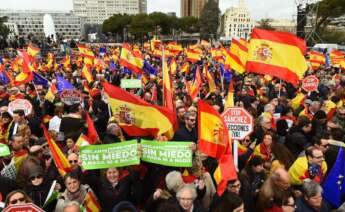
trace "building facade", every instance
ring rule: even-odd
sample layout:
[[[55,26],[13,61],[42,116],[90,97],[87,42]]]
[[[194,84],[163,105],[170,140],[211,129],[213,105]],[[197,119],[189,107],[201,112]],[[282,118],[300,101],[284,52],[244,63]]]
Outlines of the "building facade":
[[[244,0],[240,0],[239,5],[234,7],[229,7],[231,8],[227,9],[222,18],[222,26],[223,28],[222,33],[225,39],[226,40],[230,40],[233,38],[237,39],[241,38],[245,38],[248,39],[251,31],[254,26],[254,23],[251,18],[250,13],[248,9],[245,4]]]
[[[296,34],[297,25],[296,21],[284,19],[273,19],[270,23],[270,24],[276,31],[289,32],[289,33]],[[256,21],[256,25],[259,25],[258,21],[257,23]]]
[[[22,11],[18,10],[16,11],[4,10],[0,10],[0,16],[7,16],[8,18],[6,25],[10,26],[10,30],[13,29],[14,34],[17,36],[26,38],[29,36],[34,36],[38,38],[45,37],[44,28],[43,17],[47,14],[51,15],[54,23],[55,32],[60,35],[64,39],[81,39],[83,32],[83,25],[84,23],[82,18],[77,16],[72,13],[68,12],[47,11],[35,10]]]
[[[203,9],[205,5],[209,0],[181,0],[181,17],[185,17],[189,16],[200,17]],[[212,0],[214,1],[219,5],[219,0]]]
[[[114,14],[130,14],[147,13],[147,0],[73,0],[73,11],[77,16],[84,17],[87,24],[102,24],[106,19],[110,17]]]

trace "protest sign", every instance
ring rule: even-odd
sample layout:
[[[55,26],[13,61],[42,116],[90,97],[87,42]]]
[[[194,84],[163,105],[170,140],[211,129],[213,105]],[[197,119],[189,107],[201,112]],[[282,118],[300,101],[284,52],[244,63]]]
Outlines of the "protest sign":
[[[254,124],[253,118],[250,113],[243,108],[235,107],[231,107],[224,111],[222,115],[230,133],[231,133],[231,138],[235,140],[242,140],[253,132],[253,128]]]
[[[12,117],[13,115],[13,111],[18,110],[23,110],[25,114],[25,116],[29,115],[32,111],[32,105],[28,100],[24,99],[16,99],[12,101],[11,101],[8,106],[8,111]]]
[[[36,205],[32,203],[26,203],[22,204],[18,204],[10,205],[3,209],[3,212],[44,212],[44,210],[43,210]]]
[[[142,83],[140,79],[122,79],[121,82],[121,88],[140,88],[142,87]]]
[[[65,89],[67,90],[63,90],[60,95],[61,101],[67,105],[79,104],[82,100],[82,97],[80,92],[76,90],[70,89]]]
[[[316,91],[318,87],[319,81],[319,80],[316,76],[312,75],[310,75],[303,79],[302,83],[302,87],[305,91],[309,92]]]
[[[150,141],[142,139],[141,143],[142,147],[142,156],[141,160],[146,162],[158,164],[167,166],[182,167],[192,167],[192,151],[190,148],[191,142],[171,142],[173,141],[166,142]]]
[[[0,157],[7,156],[11,154],[10,151],[9,147],[8,146],[4,144],[0,144]]]
[[[138,155],[138,145],[136,140],[127,141],[119,143],[98,145],[91,145],[80,147],[80,156],[82,163],[82,167],[86,170],[107,168],[114,167],[120,167],[132,165],[136,165],[140,163]]]

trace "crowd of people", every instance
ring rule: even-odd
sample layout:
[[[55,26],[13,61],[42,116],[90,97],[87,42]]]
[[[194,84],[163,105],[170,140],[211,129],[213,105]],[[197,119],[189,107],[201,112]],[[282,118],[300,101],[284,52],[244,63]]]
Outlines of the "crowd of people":
[[[345,210],[345,205],[337,208],[324,198],[322,185],[336,161],[340,146],[334,143],[343,144],[345,136],[345,77],[339,68],[321,66],[318,70],[308,70],[305,75],[316,75],[320,81],[317,91],[305,92],[300,85],[294,86],[274,77],[249,73],[239,74],[232,70],[230,78],[224,78],[221,62],[212,59],[209,46],[199,46],[201,53],[201,60],[194,63],[188,62],[189,67],[187,71],[182,68],[186,63],[184,52],[174,55],[177,64],[176,73],[172,73],[173,96],[178,126],[171,141],[193,141],[193,167],[171,167],[143,162],[135,166],[89,170],[83,170],[76,141],[82,133],[87,134],[86,114],[91,116],[99,138],[96,145],[116,143],[136,139],[140,142],[140,137],[132,137],[122,129],[118,119],[113,116],[104,97],[102,82],[106,81],[119,87],[122,79],[138,79],[138,74],[119,65],[120,49],[116,48],[91,48],[103,66],[92,67],[94,82],[88,82],[81,74],[82,66],[77,54],[71,56],[70,67],[56,63],[47,68],[43,68],[48,59],[44,56],[36,58],[37,69],[35,71],[50,82],[49,86],[38,85],[33,82],[13,85],[2,82],[0,86],[0,142],[10,147],[11,155],[0,157],[0,201],[4,203],[3,207],[21,203],[33,203],[47,211],[65,212],[72,211],[81,211],[87,194],[92,193],[103,211],[191,212],[223,212],[260,211],[271,212],[275,211],[320,212]],[[221,114],[224,110],[230,82],[234,85],[234,106],[245,108],[255,119],[254,131],[244,139],[239,141],[237,179],[229,181],[225,192],[219,196],[213,174],[217,166],[217,160],[201,153],[198,149],[198,131],[197,102],[199,98],[213,106]],[[163,98],[162,77],[162,58],[156,56],[150,49],[143,45],[132,45],[157,72],[144,71],[141,77],[143,84],[142,88],[126,89],[131,93],[154,105],[162,105]],[[45,97],[55,82],[57,73],[82,93],[83,99],[79,104],[66,105],[56,92],[53,100]],[[47,127],[50,134],[67,158],[72,170],[63,176],[58,171],[55,164],[41,124]],[[196,71],[202,70],[206,65],[215,82],[215,90],[211,92],[207,77],[201,73],[202,83],[197,97],[193,100],[186,89],[186,81],[193,81]],[[9,103],[20,98],[28,99],[34,107],[29,115],[19,109],[9,113]],[[7,73],[14,68],[10,65],[15,58],[2,58],[2,65]],[[54,201],[45,201],[55,179],[54,190],[59,193]],[[156,137],[145,137],[158,142],[168,142],[166,137],[160,135]]]

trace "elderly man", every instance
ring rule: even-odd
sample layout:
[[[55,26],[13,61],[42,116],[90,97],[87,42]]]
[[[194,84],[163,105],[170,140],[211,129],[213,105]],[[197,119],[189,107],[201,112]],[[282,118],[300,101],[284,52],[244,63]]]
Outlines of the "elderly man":
[[[81,211],[79,203],[75,201],[71,201],[64,205],[63,210],[63,212],[79,212]]]
[[[296,208],[295,212],[317,212],[315,211],[321,212],[325,212],[330,211],[330,208],[328,204],[323,200],[322,193],[322,187],[317,183],[311,180],[305,180],[303,183],[303,189],[302,187],[303,192],[303,196],[299,197],[296,201]]]
[[[281,168],[277,168],[272,174],[264,183],[260,190],[260,192],[258,196],[258,204],[260,208],[264,211],[268,209],[281,208],[286,200],[291,196],[290,183],[290,177],[288,173],[285,169]]]
[[[178,201],[181,211],[188,212],[201,212],[205,211],[202,207],[200,203],[196,200],[197,196],[197,193],[194,185],[190,184],[186,184],[188,185],[185,185],[177,192],[176,197]]]

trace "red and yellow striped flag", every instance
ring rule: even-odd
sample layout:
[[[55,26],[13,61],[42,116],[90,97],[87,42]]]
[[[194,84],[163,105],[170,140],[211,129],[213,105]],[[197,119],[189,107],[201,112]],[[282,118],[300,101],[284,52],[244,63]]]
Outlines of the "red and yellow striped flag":
[[[77,140],[75,144],[76,147],[79,148],[83,146],[85,146],[90,145],[90,141],[88,137],[83,134],[81,134]]]
[[[176,75],[177,69],[177,64],[174,58],[172,58],[169,66],[170,73],[173,75]]]
[[[82,69],[81,75],[86,79],[88,83],[90,83],[94,81],[94,79],[90,69],[91,69],[90,65],[86,64],[85,64]]]
[[[197,51],[193,49],[187,49],[186,52],[186,56],[187,60],[193,63],[195,63],[200,60],[201,60],[201,57],[200,52]]]
[[[108,83],[103,83],[103,85],[105,92],[108,96],[108,101],[114,115],[114,116],[118,118],[120,126],[125,132],[131,136],[146,136],[150,135],[156,137],[157,135],[161,135],[169,131],[174,125],[174,114],[166,108],[150,104],[141,99],[136,96]]]
[[[144,73],[143,72],[144,60],[142,57],[142,56],[135,52],[132,52],[132,51],[129,45],[129,44],[124,43],[126,44],[123,44],[120,56],[120,65],[121,65],[138,74]]]
[[[208,65],[206,65],[208,64],[204,65],[203,70],[204,68],[203,73],[206,75],[208,83],[209,88],[209,92],[212,93],[214,93],[216,90],[216,85],[215,81],[213,77],[209,71],[208,69]]]
[[[291,83],[297,85],[299,80],[302,79],[305,72],[308,68],[304,55],[306,52],[306,45],[305,41],[292,34],[284,32],[280,32],[265,30],[254,28],[251,36],[248,58],[246,67],[247,71],[262,74],[267,74],[281,79]]]
[[[65,176],[64,175],[72,170],[69,162],[66,157],[58,146],[55,142],[51,137],[45,126],[42,123],[41,127],[43,128],[44,135],[47,141],[52,156],[56,166],[61,176]]]
[[[87,212],[100,212],[102,208],[101,207],[96,197],[93,193],[94,192],[89,191],[88,192],[85,196],[84,204],[83,204]]]
[[[183,73],[187,73],[188,74],[190,70],[190,67],[189,62],[185,62],[180,69],[180,72]]]
[[[326,62],[326,58],[322,53],[315,51],[310,51],[309,54],[309,60],[313,69],[314,70],[318,69],[320,66],[325,64]]]
[[[339,66],[342,59],[343,60],[344,58],[344,53],[340,52],[342,51],[336,50],[332,50],[330,53],[330,58],[332,66]]]
[[[199,92],[201,88],[202,82],[201,76],[199,71],[199,67],[197,67],[195,75],[195,78],[191,86],[187,80],[186,83],[186,87],[189,94],[193,100],[197,97]]]
[[[219,62],[223,60],[223,55],[221,50],[216,48],[211,48],[210,52],[213,59],[215,61]]]
[[[232,69],[241,74],[245,72],[245,68],[248,56],[248,48],[240,43],[240,42],[234,39],[232,39],[229,55],[230,56],[229,61],[231,69]]]
[[[234,92],[233,81],[232,79],[229,85],[228,92],[226,99],[225,104],[224,106],[226,110],[228,108],[230,107],[234,107]]]
[[[34,45],[30,43],[27,48],[27,52],[29,56],[34,57],[40,52],[40,48],[39,48]]]

